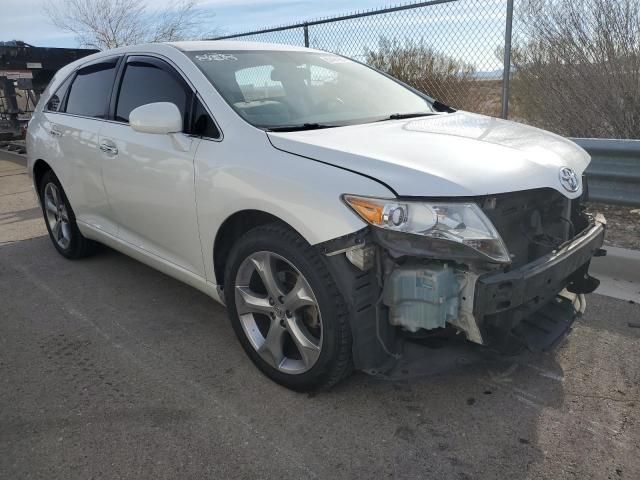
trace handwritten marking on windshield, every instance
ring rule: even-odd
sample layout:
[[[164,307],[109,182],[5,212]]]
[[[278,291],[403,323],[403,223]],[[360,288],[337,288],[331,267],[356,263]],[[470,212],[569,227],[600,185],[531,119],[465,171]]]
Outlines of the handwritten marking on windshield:
[[[195,59],[199,61],[238,61],[237,57],[231,54],[217,53],[205,53],[207,54],[195,55]]]

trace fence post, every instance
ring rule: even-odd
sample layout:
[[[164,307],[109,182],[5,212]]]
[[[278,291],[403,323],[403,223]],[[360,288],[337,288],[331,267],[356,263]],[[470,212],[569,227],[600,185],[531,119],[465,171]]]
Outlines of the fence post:
[[[505,46],[504,53],[503,76],[502,103],[502,118],[507,119],[509,111],[509,91],[510,87],[511,65],[512,35],[513,14],[514,0],[507,0],[507,9],[505,33]]]
[[[308,48],[309,46],[309,33],[308,24],[305,23],[303,26],[304,34],[304,46]]]

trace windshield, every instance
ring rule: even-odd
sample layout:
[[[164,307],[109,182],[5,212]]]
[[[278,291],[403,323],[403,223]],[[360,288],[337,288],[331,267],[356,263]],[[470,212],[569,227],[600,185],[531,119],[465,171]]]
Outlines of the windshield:
[[[301,126],[341,126],[387,119],[396,115],[431,113],[433,109],[427,100],[396,82],[365,66],[337,55],[328,53],[287,51],[211,51],[184,52],[204,73],[224,98],[240,116],[255,126],[268,129]]]

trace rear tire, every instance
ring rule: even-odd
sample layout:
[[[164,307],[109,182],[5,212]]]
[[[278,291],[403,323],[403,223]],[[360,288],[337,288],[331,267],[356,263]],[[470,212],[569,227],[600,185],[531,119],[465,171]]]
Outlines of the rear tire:
[[[244,350],[256,366],[267,376],[279,384],[296,391],[308,391],[330,388],[352,372],[352,342],[348,311],[342,295],[322,256],[298,234],[282,224],[273,223],[254,228],[241,237],[232,248],[225,270],[225,299],[233,328]]]
[[[57,251],[63,256],[69,259],[78,259],[91,255],[95,249],[95,243],[83,236],[78,228],[75,216],[67,197],[58,179],[51,169],[42,176],[39,187],[39,195],[45,223],[51,240]]]

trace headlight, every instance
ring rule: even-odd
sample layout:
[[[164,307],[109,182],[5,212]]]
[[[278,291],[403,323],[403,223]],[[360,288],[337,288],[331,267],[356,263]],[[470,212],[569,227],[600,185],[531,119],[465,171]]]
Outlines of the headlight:
[[[469,202],[423,202],[403,201],[344,195],[343,199],[360,217],[373,226],[387,230],[425,237],[440,242],[463,245],[492,260],[503,263],[511,262],[508,251],[496,229],[477,204]]]

